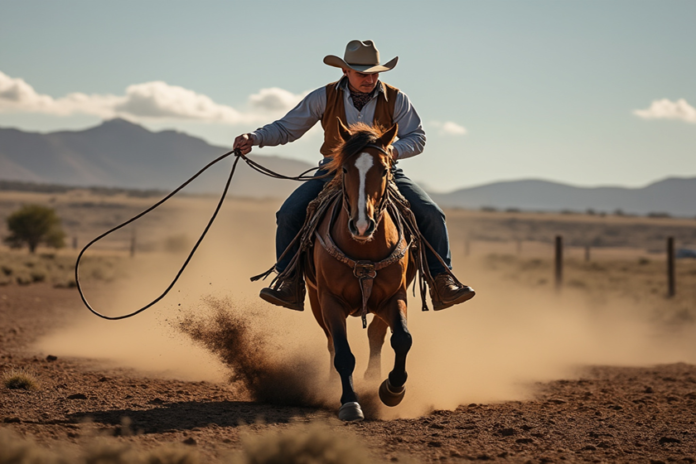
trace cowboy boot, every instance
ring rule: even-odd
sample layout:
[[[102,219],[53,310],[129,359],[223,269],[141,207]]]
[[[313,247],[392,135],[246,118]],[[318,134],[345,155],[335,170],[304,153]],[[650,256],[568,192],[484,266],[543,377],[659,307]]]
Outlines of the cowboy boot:
[[[260,298],[272,304],[298,311],[304,311],[304,302],[306,291],[304,280],[300,277],[290,277],[280,281],[276,288],[269,287],[265,288],[260,291]]]
[[[463,302],[467,301],[475,296],[475,291],[471,287],[460,284],[448,273],[444,272],[434,277],[434,284],[429,288],[434,310],[438,311]]]

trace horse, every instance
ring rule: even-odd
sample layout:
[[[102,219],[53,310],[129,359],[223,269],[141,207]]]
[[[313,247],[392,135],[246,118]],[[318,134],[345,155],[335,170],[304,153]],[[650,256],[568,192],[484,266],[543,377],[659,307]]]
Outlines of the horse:
[[[305,273],[307,288],[313,315],[326,334],[330,356],[334,367],[340,377],[342,392],[338,417],[344,421],[361,421],[364,416],[353,386],[352,376],[355,366],[355,358],[348,343],[346,322],[348,316],[362,316],[365,328],[367,311],[374,315],[367,330],[370,352],[368,367],[364,377],[377,380],[381,374],[381,352],[388,328],[392,330],[391,345],[395,352],[394,367],[379,387],[380,400],[388,406],[397,406],[405,396],[406,370],[406,358],[413,341],[407,326],[407,288],[414,278],[416,270],[402,222],[389,204],[388,185],[391,179],[393,162],[389,149],[397,134],[398,124],[386,130],[359,123],[347,127],[340,122],[339,131],[342,141],[325,169],[336,173],[333,182],[340,182],[342,191],[319,223],[315,233],[314,244]]]

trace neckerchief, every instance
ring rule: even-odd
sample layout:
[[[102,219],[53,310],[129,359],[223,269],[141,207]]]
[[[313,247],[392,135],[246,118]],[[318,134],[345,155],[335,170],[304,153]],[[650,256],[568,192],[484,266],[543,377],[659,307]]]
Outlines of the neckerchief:
[[[356,92],[349,88],[351,97],[354,107],[360,112],[364,106],[369,102],[373,95],[374,91],[367,93]]]

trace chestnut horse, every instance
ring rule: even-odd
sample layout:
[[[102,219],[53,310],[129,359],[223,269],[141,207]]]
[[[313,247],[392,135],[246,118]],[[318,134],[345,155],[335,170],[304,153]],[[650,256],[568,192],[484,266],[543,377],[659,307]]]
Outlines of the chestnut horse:
[[[343,195],[337,198],[317,227],[313,247],[306,270],[308,292],[313,313],[328,338],[328,348],[335,368],[340,376],[342,391],[339,419],[346,421],[358,421],[364,418],[353,384],[352,375],[356,363],[348,342],[346,322],[348,316],[363,316],[364,327],[366,310],[374,315],[368,329],[370,356],[365,378],[379,378],[381,366],[381,351],[388,327],[392,330],[391,345],[395,352],[395,366],[379,389],[380,398],[387,406],[397,406],[404,396],[407,374],[405,369],[406,357],[413,341],[407,327],[407,288],[417,272],[409,256],[409,244],[398,214],[390,213],[388,187],[392,174],[393,159],[388,152],[397,132],[397,124],[385,132],[360,123],[348,128],[341,123],[338,130],[343,141],[326,169],[337,173],[333,182],[341,182]]]

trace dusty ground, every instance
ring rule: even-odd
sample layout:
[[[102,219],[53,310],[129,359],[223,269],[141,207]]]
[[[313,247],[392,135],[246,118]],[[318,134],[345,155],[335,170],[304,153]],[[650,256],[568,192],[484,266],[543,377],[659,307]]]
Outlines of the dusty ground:
[[[696,367],[685,363],[640,368],[596,367],[587,369],[580,379],[554,381],[541,385],[533,401],[462,405],[454,410],[437,410],[416,419],[372,420],[352,425],[328,423],[338,432],[347,426],[362,436],[377,456],[393,461],[406,454],[424,462],[478,460],[508,462],[696,462]],[[251,426],[257,430],[287,427],[288,423],[329,417],[333,412],[315,408],[281,407],[242,401],[223,384],[166,380],[145,377],[129,370],[105,368],[87,360],[39,358],[24,350],[28,343],[69,316],[74,295],[71,291],[39,285],[30,287],[6,286],[0,290],[0,325],[3,329],[0,351],[0,371],[12,367],[23,367],[34,373],[42,384],[38,391],[1,390],[0,413],[3,427],[36,437],[39,442],[55,446],[59,442],[80,443],[81,437],[97,431],[120,435],[123,417],[128,417],[137,435],[120,439],[151,447],[162,442],[182,442],[198,446],[206,455],[215,456],[238,444],[240,424],[264,423]]]
[[[280,406],[251,400],[224,381],[181,380],[186,376],[150,374],[133,363],[106,362],[87,331],[68,332],[76,320],[87,316],[74,289],[53,287],[53,268],[46,270],[48,277],[26,286],[8,280],[0,289],[0,372],[23,367],[38,378],[41,388],[31,392],[0,387],[0,427],[35,437],[39,442],[54,448],[69,443],[77,448],[96,433],[115,435],[115,439],[149,448],[168,442],[192,445],[211,460],[239,447],[241,434],[287,429],[297,422],[322,421],[338,435],[347,429],[356,432],[377,458],[387,461],[458,462],[696,462],[696,369],[691,328],[696,318],[696,263],[678,262],[678,293],[675,299],[665,300],[664,259],[651,251],[666,233],[679,233],[684,244],[694,236],[694,221],[579,217],[596,231],[610,231],[602,240],[624,235],[649,230],[651,237],[626,239],[634,249],[593,250],[592,260],[585,263],[581,248],[568,250],[564,294],[555,296],[548,242],[559,226],[569,233],[580,230],[570,217],[555,217],[451,212],[454,263],[467,263],[460,274],[480,292],[463,310],[412,316],[414,339],[409,397],[436,404],[389,420],[376,412],[362,423],[345,425],[334,420],[335,407]],[[221,225],[222,232],[205,243],[222,244],[231,236],[247,245],[244,250],[216,248],[199,252],[204,265],[185,274],[180,293],[163,306],[191,312],[198,295],[227,291],[252,298],[259,285],[234,284],[265,268],[272,236],[272,203],[237,202],[231,206],[236,223]],[[136,206],[100,208],[101,220],[87,213],[103,200],[90,200],[65,211],[76,221],[84,214],[90,218],[85,235],[108,225],[114,211],[129,215]],[[37,349],[35,342],[56,333],[66,333],[81,347],[79,357]],[[448,346],[447,356],[462,362],[462,373],[439,369],[429,383],[422,378],[429,363],[436,364],[439,344]],[[139,334],[110,324],[106,330],[121,333],[120,344],[138,346]],[[131,304],[129,292],[136,287],[133,275],[124,277],[117,299]],[[648,326],[631,325],[645,320],[661,334],[657,341],[634,334]],[[101,305],[115,297],[98,285],[89,291]],[[182,224],[175,221],[155,225],[170,237]],[[521,250],[516,243],[514,230],[536,231],[540,236],[524,235]],[[293,325],[296,315],[282,314],[279,325]],[[10,267],[20,269],[22,259],[14,252]],[[313,338],[316,328],[306,312],[308,332]],[[524,389],[509,387],[520,374]],[[532,303],[515,307],[514,301],[532,299]],[[211,261],[225,265],[208,272]],[[482,258],[481,263],[473,263],[468,254]],[[195,223],[207,212],[196,210]],[[306,337],[303,325],[292,328]],[[97,339],[109,333],[95,329]],[[140,230],[141,235],[156,243],[156,239]],[[588,313],[595,321],[584,326]],[[664,348],[677,338],[676,348]]]

